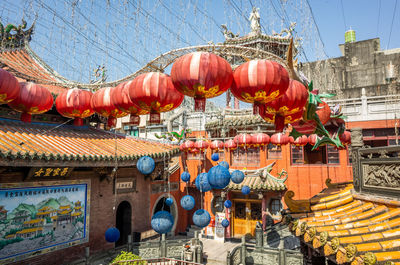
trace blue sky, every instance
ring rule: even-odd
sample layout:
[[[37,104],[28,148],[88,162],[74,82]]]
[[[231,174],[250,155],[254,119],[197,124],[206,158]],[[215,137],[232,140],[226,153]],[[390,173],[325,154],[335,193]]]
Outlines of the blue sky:
[[[397,6],[389,45],[389,36],[396,0],[154,0],[148,1],[124,0],[2,0],[0,14],[3,23],[19,23],[22,17],[30,24],[37,14],[37,23],[31,46],[37,54],[59,73],[67,78],[87,83],[92,77],[93,69],[100,65],[104,64],[108,70],[109,80],[115,80],[134,72],[159,55],[174,49],[188,46],[205,44],[209,41],[216,43],[224,41],[219,26],[224,23],[235,33],[245,34],[249,32],[249,23],[247,19],[253,6],[260,7],[262,30],[268,34],[273,30],[277,32],[288,26],[290,22],[296,22],[296,36],[303,38],[303,53],[299,55],[302,62],[340,56],[338,45],[344,42],[344,31],[350,28],[355,29],[357,40],[381,37],[381,49],[400,47],[400,2]]]

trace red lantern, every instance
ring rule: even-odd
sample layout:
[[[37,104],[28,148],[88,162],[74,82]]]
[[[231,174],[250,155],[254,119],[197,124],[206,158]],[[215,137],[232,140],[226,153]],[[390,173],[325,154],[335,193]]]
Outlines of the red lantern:
[[[309,141],[307,136],[305,135],[301,135],[303,136],[300,136],[296,139],[293,141],[293,144],[296,146],[305,146],[308,142]]]
[[[235,142],[233,141],[235,140],[229,139],[231,140],[227,140],[225,143],[225,148],[229,150],[233,150],[237,148],[237,146]]]
[[[232,84],[231,91],[235,97],[242,101],[254,104],[253,109],[254,114],[260,114],[264,113],[264,104],[268,103],[284,95],[289,85],[289,75],[285,68],[277,62],[266,60],[253,60],[240,65],[234,72],[234,81]]]
[[[288,136],[286,134],[282,133],[276,133],[272,135],[270,139],[270,143],[278,146],[283,145],[284,145],[288,144],[290,140]]]
[[[55,102],[57,111],[63,116],[70,118],[74,118],[74,125],[79,126],[83,125],[83,119],[93,115],[94,111],[91,106],[91,102],[92,92],[76,88],[70,90],[65,91],[58,95]]]
[[[264,133],[257,133],[252,135],[252,139],[251,139],[253,146],[258,147],[267,145],[270,141],[270,136]]]
[[[0,104],[5,104],[10,102],[16,99],[20,93],[20,85],[17,79],[11,74],[7,71],[0,68]]]
[[[195,148],[192,149],[188,151],[193,154],[197,154],[201,151],[199,149]]]
[[[211,142],[210,147],[213,150],[219,150],[224,148],[224,143],[222,141],[218,140],[215,140]]]
[[[290,80],[289,87],[286,91],[284,95],[277,99],[265,105],[265,112],[268,116],[269,121],[272,114],[275,117],[271,120],[274,120],[276,131],[282,131],[285,125],[296,121],[302,118],[303,111],[306,104],[308,100],[308,91],[303,84],[298,81],[294,80]],[[262,118],[265,115],[261,115]]]
[[[251,145],[252,143],[252,136],[249,134],[239,134],[236,139],[236,136],[234,139],[236,144],[240,147],[246,147]]]
[[[29,82],[29,83],[22,82],[20,85],[20,93],[16,99],[8,103],[10,107],[17,111],[22,112],[21,116],[21,120],[25,122],[31,122],[31,114],[40,114],[45,112],[51,109],[53,105],[53,98],[51,94],[47,88],[41,86],[34,83]]]
[[[207,141],[202,140],[198,140],[194,143],[194,147],[202,152],[206,149],[207,149],[209,145]]]
[[[194,147],[194,142],[190,140],[186,140],[182,145],[182,149],[186,152],[191,151]]]
[[[129,82],[124,82],[119,84],[114,90],[114,94],[112,98],[112,104],[121,111],[130,114],[130,120],[129,124],[133,126],[138,126],[140,123],[140,116],[138,115],[145,115],[149,113],[149,112],[141,109],[136,105],[132,102],[129,96],[129,87],[132,81],[127,81]]]
[[[107,125],[110,127],[115,127],[116,123],[116,118],[119,118],[127,115],[127,113],[118,109],[115,105],[113,105],[111,98],[117,95],[113,92],[115,91],[113,87],[105,87],[107,88],[102,88],[95,92],[92,97],[91,100],[91,105],[94,111],[98,113],[100,115],[104,117],[107,117],[108,119]]]
[[[315,145],[318,139],[319,138],[317,134],[312,134],[308,136],[308,143],[313,146]]]
[[[346,145],[351,144],[351,133],[348,131],[344,131],[343,134],[340,135],[339,138],[343,145]]]
[[[160,117],[160,113],[170,111],[178,107],[182,102],[185,96],[175,88],[172,82],[171,77],[163,73],[155,72],[149,72],[137,76],[133,81],[129,83],[129,96],[132,102],[144,110],[150,112],[150,124],[158,124],[161,122]]]
[[[195,52],[181,56],[176,60],[171,69],[171,77],[176,88],[183,94],[194,98],[195,104],[195,111],[205,111],[205,104],[206,98],[212,98],[220,95],[230,88],[233,78],[231,66],[226,60],[214,54],[206,52]]]
[[[315,130],[317,126],[317,124],[314,120],[304,121],[302,118],[298,121],[293,123],[292,125],[294,129],[298,132],[302,134],[308,134],[306,135],[312,134]],[[324,125],[328,122],[330,118],[331,112],[330,108],[328,104],[324,102],[323,102],[318,105],[318,109],[316,112],[322,124]]]

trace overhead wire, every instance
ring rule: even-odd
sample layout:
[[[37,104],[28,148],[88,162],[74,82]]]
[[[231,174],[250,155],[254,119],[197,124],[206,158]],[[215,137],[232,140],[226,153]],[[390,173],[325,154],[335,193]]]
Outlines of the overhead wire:
[[[394,21],[395,16],[397,7],[397,0],[395,0],[395,4],[394,8],[393,13],[391,24],[389,35],[388,42],[386,49],[388,49],[390,44],[392,32]]]
[[[346,32],[347,28],[347,27],[345,15],[343,3],[343,0],[340,0],[341,9],[342,13],[343,20],[344,22],[344,29]]]

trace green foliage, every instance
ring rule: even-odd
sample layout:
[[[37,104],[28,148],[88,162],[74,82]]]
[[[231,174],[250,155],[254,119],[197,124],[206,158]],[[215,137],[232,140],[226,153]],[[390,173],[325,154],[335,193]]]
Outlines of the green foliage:
[[[110,263],[113,265],[113,264],[118,265],[116,264],[127,265],[142,265],[147,264],[147,261],[130,261],[133,260],[141,259],[140,257],[136,255],[131,252],[127,252],[123,251]]]
[[[47,216],[46,219],[46,223],[49,223],[47,224],[52,223],[52,219],[51,218]]]
[[[4,240],[0,241],[0,250],[2,249],[6,246],[13,243],[19,242],[23,240],[22,238],[13,238],[15,239]]]

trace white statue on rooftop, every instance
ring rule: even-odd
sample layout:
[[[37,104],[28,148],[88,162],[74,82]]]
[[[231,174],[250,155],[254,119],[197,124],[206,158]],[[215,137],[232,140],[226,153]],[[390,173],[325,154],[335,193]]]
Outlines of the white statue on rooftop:
[[[250,34],[255,35],[261,34],[260,18],[259,9],[260,8],[253,7],[253,9],[251,13],[249,18],[250,22],[251,32]]]

